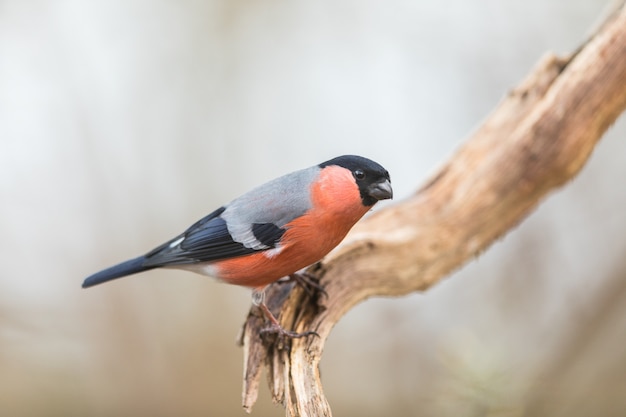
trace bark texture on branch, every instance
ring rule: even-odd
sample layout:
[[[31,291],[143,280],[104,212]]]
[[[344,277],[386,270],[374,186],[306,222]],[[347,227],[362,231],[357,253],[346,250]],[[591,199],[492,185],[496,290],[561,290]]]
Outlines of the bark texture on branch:
[[[622,5],[577,52],[567,57],[545,56],[527,78],[506,97],[482,125],[432,178],[410,198],[373,214],[355,226],[344,242],[321,262],[307,271],[319,278],[328,295],[310,296],[300,288],[290,284],[274,285],[267,291],[267,302],[285,328],[300,331],[315,330],[320,336],[287,341],[262,339],[258,332],[265,324],[260,313],[253,307],[244,326],[241,341],[244,347],[244,380],[243,407],[249,411],[256,400],[261,371],[266,367],[273,400],[284,404],[288,416],[331,416],[331,410],[323,392],[318,368],[325,342],[334,324],[356,304],[372,296],[397,296],[426,289],[477,255],[525,218],[548,193],[571,179],[582,168],[599,139],[626,107],[626,10]]]

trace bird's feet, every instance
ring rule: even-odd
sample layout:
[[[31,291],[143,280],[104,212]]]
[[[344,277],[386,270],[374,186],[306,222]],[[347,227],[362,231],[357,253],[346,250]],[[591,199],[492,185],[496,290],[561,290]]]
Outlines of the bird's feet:
[[[261,335],[268,334],[275,334],[280,338],[300,338],[310,336],[315,336],[319,337],[319,334],[313,331],[308,331],[300,333],[284,329],[270,310],[265,303],[265,296],[263,291],[255,291],[253,293],[253,303],[259,307],[266,319],[270,322],[269,326],[260,330]]]
[[[313,336],[320,337],[318,333],[314,331],[308,331],[299,333],[297,332],[287,330],[282,327],[278,324],[272,322],[269,326],[264,328],[260,330],[261,335],[268,334],[276,334],[280,338],[289,338],[291,339],[296,338],[300,338],[309,336]]]
[[[312,297],[317,293],[320,293],[327,297],[328,295],[323,286],[317,280],[315,276],[306,272],[297,272],[289,275],[288,279],[276,282],[283,283],[296,282],[297,285],[301,286],[308,295]]]

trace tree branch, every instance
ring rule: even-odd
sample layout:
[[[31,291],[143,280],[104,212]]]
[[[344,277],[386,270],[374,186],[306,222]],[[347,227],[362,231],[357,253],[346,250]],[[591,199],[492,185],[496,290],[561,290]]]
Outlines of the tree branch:
[[[331,416],[331,410],[323,392],[318,368],[325,342],[334,324],[356,304],[372,296],[397,296],[426,289],[454,270],[475,257],[525,218],[547,194],[575,176],[586,162],[598,140],[626,107],[626,11],[622,4],[607,20],[593,37],[569,57],[545,56],[525,80],[506,97],[484,123],[431,179],[411,197],[395,205],[375,213],[356,225],[344,242],[321,262],[308,270],[318,278],[328,294],[312,298],[303,290],[290,284],[274,285],[268,289],[267,302],[284,327],[299,331],[314,330],[321,336],[286,341],[262,339],[258,330],[266,326],[259,312],[253,307],[244,326],[241,340],[244,347],[244,380],[243,407],[249,411],[256,400],[261,370],[265,366],[274,402],[284,403],[288,416]]]

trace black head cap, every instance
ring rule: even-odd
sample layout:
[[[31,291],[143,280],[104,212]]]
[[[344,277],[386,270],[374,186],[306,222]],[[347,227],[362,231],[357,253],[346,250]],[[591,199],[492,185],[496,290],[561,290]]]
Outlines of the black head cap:
[[[393,194],[390,182],[390,177],[388,171],[379,164],[369,159],[355,155],[343,155],[319,164],[320,168],[336,165],[350,170],[359,188],[362,201],[365,206],[373,206],[377,201],[392,198]]]

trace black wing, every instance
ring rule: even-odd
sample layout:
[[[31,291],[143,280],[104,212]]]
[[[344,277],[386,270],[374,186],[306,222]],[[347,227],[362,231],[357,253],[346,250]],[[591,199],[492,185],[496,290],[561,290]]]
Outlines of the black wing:
[[[158,247],[145,255],[144,266],[161,266],[187,264],[202,262],[222,260],[258,252],[259,249],[250,248],[239,242],[234,241],[228,230],[226,221],[220,216],[226,208],[222,207],[192,225],[182,234]],[[252,233],[259,242],[266,246],[263,250],[275,248],[285,230],[271,223],[262,223],[252,225]]]
[[[261,243],[271,248],[275,248],[278,244],[282,236],[286,230],[272,223],[254,223],[252,226],[252,232],[255,238]]]

